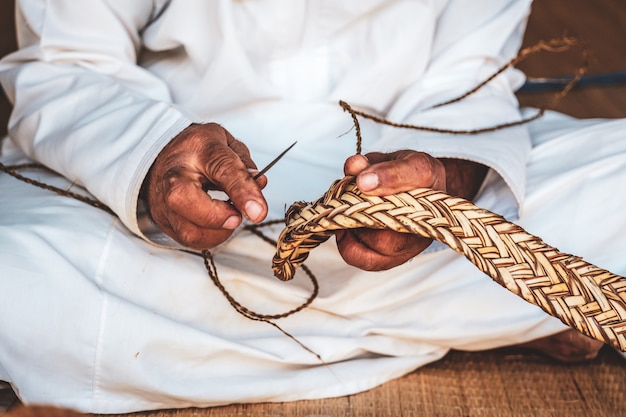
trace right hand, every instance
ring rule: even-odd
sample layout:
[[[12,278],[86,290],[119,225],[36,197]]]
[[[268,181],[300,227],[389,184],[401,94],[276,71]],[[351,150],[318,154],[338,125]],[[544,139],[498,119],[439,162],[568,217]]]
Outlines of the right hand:
[[[390,153],[370,153],[365,156],[355,155],[347,159],[344,165],[344,174],[356,177],[357,186],[364,194],[383,196],[414,189],[420,187],[426,187],[446,191],[446,172],[444,166],[440,161],[425,153],[409,150],[402,150]],[[432,241],[417,235],[386,230],[359,228],[340,230],[335,233],[338,250],[346,263],[364,270],[375,271],[391,269],[408,261],[426,249]]]
[[[194,249],[210,249],[225,241],[242,221],[242,214],[250,221],[257,223],[263,220],[267,215],[268,207],[261,190],[267,183],[266,177],[262,176],[255,181],[253,178],[256,168],[245,145],[236,139],[220,125],[210,123],[189,126],[174,138],[158,155],[149,172],[144,185],[144,193],[146,197],[150,214],[156,225],[165,233],[184,246]],[[232,203],[211,198],[206,192],[209,188],[223,191],[228,195]]]
[[[403,150],[390,153],[370,153],[365,156],[355,155],[347,159],[344,168],[344,174],[355,176],[358,188],[365,194],[382,196],[423,187],[444,191],[450,194],[470,199],[476,195],[487,173],[487,167],[475,162],[460,159],[442,158],[437,159],[425,153],[409,150]],[[421,236],[387,230],[375,230],[363,228],[341,230],[335,233],[339,251],[346,263],[364,270],[374,271],[390,269],[407,261],[420,253],[428,247],[431,241]]]

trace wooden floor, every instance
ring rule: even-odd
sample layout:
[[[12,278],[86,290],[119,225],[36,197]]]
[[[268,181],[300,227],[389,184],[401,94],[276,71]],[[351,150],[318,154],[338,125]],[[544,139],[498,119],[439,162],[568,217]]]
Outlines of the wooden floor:
[[[626,416],[626,365],[624,360],[610,349],[604,349],[598,359],[581,365],[570,366],[561,364],[532,353],[505,349],[478,353],[453,352],[441,361],[368,392],[342,398],[279,404],[236,405],[204,410],[193,409],[139,413],[140,417],[297,416],[322,416],[333,417],[365,416],[388,417],[427,415],[432,416]],[[567,34],[577,36],[588,44],[593,54],[588,73],[596,74],[626,70],[626,3],[622,0],[536,0],[525,40],[525,45]],[[555,109],[581,118],[596,117],[615,118],[626,117],[626,84],[605,87],[581,88],[570,93]],[[540,54],[519,65],[530,77],[566,76],[572,74],[578,64],[579,55],[573,51],[565,54],[556,55]],[[518,94],[521,105],[538,106],[548,101],[552,93]],[[5,35],[0,45],[3,54],[11,49],[13,40]],[[14,397],[0,390],[0,403],[13,403]],[[7,13],[0,13],[0,24],[6,26]],[[6,1],[3,8],[11,5]]]

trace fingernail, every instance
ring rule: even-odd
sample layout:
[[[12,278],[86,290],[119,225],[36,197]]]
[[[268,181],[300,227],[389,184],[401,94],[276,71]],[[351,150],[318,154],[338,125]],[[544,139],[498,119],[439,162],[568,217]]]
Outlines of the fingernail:
[[[240,222],[240,218],[237,216],[232,216],[228,218],[227,218],[225,222],[222,224],[222,228],[231,230],[235,229],[239,226]]]
[[[377,174],[373,173],[366,173],[358,176],[358,184],[359,188],[363,191],[369,191],[375,189],[379,184],[379,180]]]
[[[249,200],[245,205],[244,208],[246,215],[249,219],[253,221],[258,220],[258,217],[262,214],[263,210],[263,207],[257,202],[253,200]]]

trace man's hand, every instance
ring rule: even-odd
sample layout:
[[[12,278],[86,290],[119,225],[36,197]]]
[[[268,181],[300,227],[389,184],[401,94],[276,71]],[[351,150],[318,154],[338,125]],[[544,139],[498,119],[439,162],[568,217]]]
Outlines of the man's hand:
[[[241,213],[252,222],[259,222],[266,217],[268,209],[261,190],[266,184],[267,179],[263,176],[256,180],[252,179],[256,169],[246,146],[217,124],[190,125],[178,135],[161,151],[150,170],[144,185],[144,194],[147,198],[149,211],[153,220],[160,229],[182,245],[195,249],[209,249],[221,243],[229,237],[242,220]],[[210,189],[224,191],[230,198],[231,203],[211,198],[205,191]]]
[[[370,153],[365,156],[356,155],[347,159],[344,166],[344,174],[356,176],[357,185],[362,192],[369,195],[387,195],[422,187],[444,191],[466,198],[472,198],[478,190],[487,171],[487,167],[468,161],[449,159],[435,159],[428,154],[407,150],[387,154],[379,153]],[[346,263],[364,270],[376,271],[390,269],[404,263],[419,254],[430,245],[431,240],[414,235],[385,230],[363,229],[352,229],[336,232],[336,240],[339,251]]]

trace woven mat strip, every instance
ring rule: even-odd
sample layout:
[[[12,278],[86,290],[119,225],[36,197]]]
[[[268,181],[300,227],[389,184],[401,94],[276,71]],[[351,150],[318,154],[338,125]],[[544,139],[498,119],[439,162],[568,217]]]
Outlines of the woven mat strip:
[[[465,257],[478,268],[507,289],[529,302],[538,306],[567,325],[593,338],[626,352],[626,279],[589,263],[579,257],[561,252],[501,216],[476,206],[467,200],[429,189],[419,189],[383,197],[362,195],[356,186],[352,176],[333,183],[326,194],[312,204],[296,203],[287,211],[285,228],[278,239],[277,250],[273,260],[273,272],[279,279],[288,280],[294,276],[296,270],[306,259],[310,251],[329,238],[335,230],[357,228],[389,229],[399,232],[415,234],[442,242]]]

